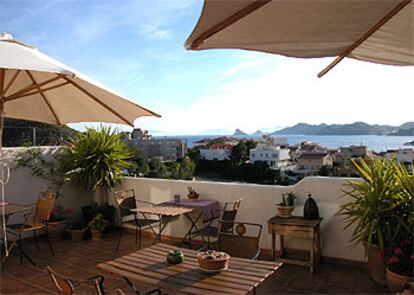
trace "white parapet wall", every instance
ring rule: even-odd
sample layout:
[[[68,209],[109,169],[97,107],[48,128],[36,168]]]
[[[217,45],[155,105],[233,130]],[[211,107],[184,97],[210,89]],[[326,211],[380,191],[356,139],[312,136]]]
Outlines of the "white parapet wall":
[[[5,186],[5,196],[6,202],[9,202],[26,205],[31,205],[36,203],[39,193],[43,191],[52,191],[53,193],[57,193],[52,183],[40,177],[33,176],[31,169],[26,167],[18,167],[15,160],[17,155],[26,150],[31,148],[3,148],[2,162],[6,162],[10,168],[10,174],[9,181]],[[68,208],[73,209],[73,213],[68,217],[72,221],[76,221],[81,220],[81,212],[80,207],[91,204],[92,200],[91,196],[87,194],[83,191],[74,189],[70,184],[64,183],[60,189],[58,198],[55,204]],[[54,154],[59,153],[59,147],[34,147],[42,150],[41,154],[42,158],[48,160],[52,158]],[[22,215],[11,216],[9,222],[11,223],[22,222]]]
[[[363,247],[350,248],[348,243],[350,236],[351,230],[344,230],[344,224],[340,217],[335,215],[339,206],[349,200],[343,194],[341,190],[346,189],[346,178],[318,177],[308,177],[293,186],[281,186],[238,183],[228,183],[200,181],[165,180],[159,179],[135,178],[128,177],[114,190],[134,188],[138,199],[159,203],[172,199],[175,194],[180,194],[183,199],[187,195],[187,186],[191,185],[199,192],[201,198],[219,201],[221,207],[224,203],[244,197],[236,220],[262,224],[264,229],[261,239],[261,248],[271,249],[271,237],[267,230],[267,220],[275,215],[276,205],[281,199],[281,193],[293,191],[298,197],[293,215],[303,215],[303,206],[310,191],[318,205],[320,214],[323,219],[321,230],[322,234],[322,252],[323,256],[356,261],[364,261]],[[190,224],[184,217],[169,226],[165,233],[174,236],[183,236]],[[299,249],[309,249],[310,245],[308,241],[300,239],[288,239],[286,243],[288,248]]]

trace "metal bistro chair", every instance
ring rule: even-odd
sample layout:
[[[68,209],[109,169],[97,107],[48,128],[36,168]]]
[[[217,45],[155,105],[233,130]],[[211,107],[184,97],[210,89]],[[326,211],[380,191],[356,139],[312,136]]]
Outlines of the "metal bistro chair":
[[[14,247],[18,245],[20,254],[20,264],[24,263],[23,262],[23,257],[25,257],[34,265],[35,265],[34,261],[24,252],[23,247],[22,238],[22,234],[29,232],[33,232],[33,233],[37,248],[39,251],[39,246],[37,236],[37,231],[44,229],[46,238],[51,252],[54,257],[54,252],[49,238],[48,229],[48,223],[52,208],[53,208],[55,199],[55,194],[48,192],[41,192],[35,207],[33,208],[31,212],[24,215],[24,222],[21,224],[15,224],[7,226],[7,232],[11,234],[14,238],[9,248],[10,253]]]
[[[55,286],[58,290],[59,294],[64,295],[70,295],[75,294],[75,288],[81,284],[85,284],[94,286],[97,294],[101,295],[105,294],[103,286],[104,277],[100,275],[95,276],[82,280],[76,280],[70,279],[52,270],[48,265],[47,270]],[[122,291],[118,294],[124,294]]]
[[[135,228],[135,244],[136,246],[139,238],[139,249],[142,245],[142,233],[141,235],[142,228],[149,226],[151,227],[156,224],[160,225],[161,220],[157,219],[139,219],[138,214],[130,211],[137,208],[137,203],[143,203],[147,204],[154,205],[154,203],[137,199],[136,199],[134,189],[128,190],[115,192],[114,195],[120,210],[120,223],[119,236],[116,248],[116,252],[119,248],[122,237],[123,232],[125,227],[131,227]]]
[[[238,199],[232,202],[226,202],[223,209],[222,214],[220,217],[220,221],[225,221],[225,224],[221,225],[220,232],[233,233],[233,225],[235,221],[237,214],[243,198]],[[214,225],[218,220],[215,213],[211,211],[211,219],[209,220],[207,225],[198,231],[194,233],[193,237],[198,235],[202,237],[203,241],[207,238],[207,244],[203,246],[200,250],[210,249],[213,244],[217,243],[217,240],[211,242],[211,238],[217,238],[219,233],[219,224]]]
[[[231,232],[227,232],[220,230],[217,238],[218,240],[218,249],[227,253],[232,256],[236,257],[253,259],[257,259],[260,253],[260,248],[259,244],[263,226],[259,224],[243,222],[233,222],[231,225],[235,230],[235,233]],[[223,221],[219,221],[219,229],[224,227],[228,228],[230,225],[230,223]]]

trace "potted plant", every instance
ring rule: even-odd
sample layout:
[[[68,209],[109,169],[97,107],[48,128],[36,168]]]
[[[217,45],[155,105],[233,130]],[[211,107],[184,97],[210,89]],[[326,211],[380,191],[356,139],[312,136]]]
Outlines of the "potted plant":
[[[400,188],[397,177],[397,167],[394,163],[394,159],[375,159],[369,164],[362,159],[359,163],[353,160],[352,162],[358,174],[362,180],[349,180],[347,184],[350,189],[342,192],[351,200],[342,205],[337,214],[343,217],[345,224],[344,230],[353,227],[350,243],[354,247],[362,243],[365,248],[365,255],[368,259],[371,271],[371,276],[375,282],[385,285],[386,281],[385,274],[386,270],[383,252],[391,246],[392,238],[397,233],[406,229],[402,226],[399,209],[404,202],[400,197]]]
[[[281,201],[278,205],[277,203],[277,209],[276,214],[277,216],[286,218],[291,217],[291,214],[295,207],[294,206],[294,200],[296,199],[296,195],[292,192],[287,192],[289,193],[282,193],[282,203]]]
[[[391,250],[386,253],[386,261],[387,265],[386,276],[387,284],[391,292],[396,293],[402,292],[406,284],[414,283],[414,207],[414,175],[409,173],[406,168],[406,167],[401,164],[396,167],[396,175],[400,191],[398,197],[400,201],[400,204],[397,209],[400,217],[400,222],[399,226],[403,228],[403,230],[396,230],[393,238]]]
[[[113,222],[113,216],[115,211],[114,207],[108,204],[108,198],[109,189],[122,180],[124,176],[124,172],[133,165],[129,161],[134,155],[133,150],[126,146],[126,144],[120,140],[122,134],[112,130],[110,127],[102,127],[99,129],[88,128],[85,132],[76,134],[65,147],[61,157],[62,163],[62,168],[65,172],[66,177],[74,187],[82,188],[87,192],[92,193],[97,206],[85,206],[82,210],[84,214],[89,218],[97,213],[105,214],[105,218]],[[87,223],[91,220],[84,220]]]
[[[73,213],[73,209],[67,208],[62,207],[64,206],[54,206],[56,207],[52,208],[51,214],[49,218],[48,225],[48,230],[49,238],[53,241],[60,241],[64,239],[64,236],[67,229],[69,225],[68,215],[72,213]]]
[[[192,186],[188,186],[187,189],[188,189],[188,193],[187,195],[188,199],[193,200],[197,200],[199,198],[199,194]]]
[[[96,214],[93,219],[89,222],[88,226],[91,232],[91,239],[94,240],[101,240],[103,237],[103,233],[109,223],[104,217],[105,216],[101,213]]]
[[[81,224],[72,224],[68,230],[68,231],[73,241],[82,241],[85,235],[86,229],[87,231],[87,227],[86,227]]]

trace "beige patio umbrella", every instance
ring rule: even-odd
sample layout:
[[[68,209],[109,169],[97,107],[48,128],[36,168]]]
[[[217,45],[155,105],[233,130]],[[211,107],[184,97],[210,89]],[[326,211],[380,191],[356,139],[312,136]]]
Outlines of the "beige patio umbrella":
[[[232,0],[227,1],[205,0],[202,12],[197,24],[185,43],[185,47],[190,50],[198,50],[218,48],[234,48],[274,53],[291,57],[310,58],[338,56],[336,60],[317,76],[322,76],[345,57],[349,57],[370,62],[399,66],[414,65],[414,5],[412,0]]]
[[[159,115],[147,109],[125,99],[82,74],[40,52],[34,48],[14,40],[10,34],[0,34],[0,139],[1,137],[3,117],[42,122],[57,125],[79,122],[97,122],[118,123],[132,126],[136,118],[143,116],[154,116],[159,117]]]

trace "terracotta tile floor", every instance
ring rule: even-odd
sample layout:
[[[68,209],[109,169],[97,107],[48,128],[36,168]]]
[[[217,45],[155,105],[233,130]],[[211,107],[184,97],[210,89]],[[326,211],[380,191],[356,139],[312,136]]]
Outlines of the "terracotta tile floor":
[[[116,240],[116,232],[105,237],[101,242],[89,241],[75,242],[69,241],[54,242],[53,246],[57,255],[52,257],[45,241],[40,241],[40,251],[37,250],[33,242],[25,243],[25,249],[38,265],[33,266],[25,259],[22,267],[19,263],[19,258],[15,255],[10,257],[1,267],[0,294],[56,294],[50,278],[47,273],[45,267],[50,266],[62,274],[75,278],[84,278],[99,274],[99,270],[94,267],[97,264],[135,251],[134,236],[126,234],[123,239],[118,253],[114,251]],[[364,269],[325,264],[321,264],[314,275],[309,274],[308,268],[285,265],[258,287],[257,294],[340,294],[358,293],[363,294],[383,294],[388,293],[387,289],[376,284],[370,279],[368,271]],[[118,287],[128,294],[131,294],[128,285],[120,278],[105,276],[104,286],[107,294],[114,294]],[[83,286],[77,289],[77,294],[94,294],[94,290],[89,286]],[[150,245],[152,240],[146,239],[142,242],[144,247]],[[137,285],[143,292],[152,286]]]

